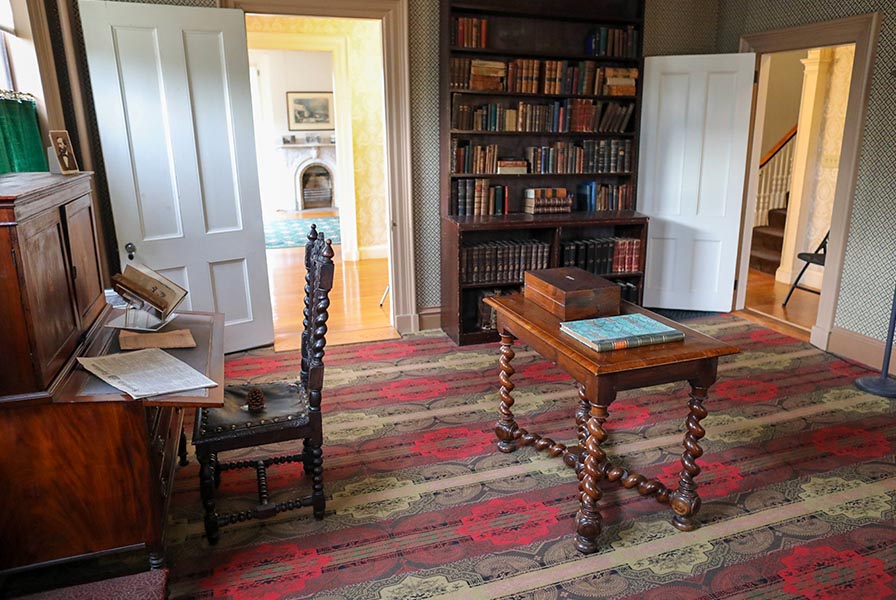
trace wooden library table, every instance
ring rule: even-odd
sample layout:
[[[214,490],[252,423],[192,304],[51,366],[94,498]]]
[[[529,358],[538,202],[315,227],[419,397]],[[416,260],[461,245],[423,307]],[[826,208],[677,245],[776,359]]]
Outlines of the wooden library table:
[[[534,445],[538,451],[547,450],[551,456],[563,456],[564,463],[577,469],[581,506],[576,516],[576,549],[585,554],[598,550],[597,539],[601,531],[601,516],[597,506],[602,497],[599,482],[605,479],[636,489],[643,496],[655,496],[660,503],[670,504],[674,512],[673,525],[684,532],[698,528],[696,517],[701,505],[695,478],[701,472],[696,460],[704,453],[698,442],[706,434],[699,422],[708,415],[704,405],[709,387],[716,381],[718,357],[738,353],[739,349],[702,334],[628,302],[622,302],[622,314],[641,313],[684,332],[686,338],[681,341],[599,353],[560,332],[560,319],[518,294],[486,298],[485,302],[496,310],[498,331],[501,337],[499,419],[495,427],[499,451],[509,453],[524,445]],[[686,420],[679,486],[671,490],[660,482],[629,471],[609,461],[600,446],[607,437],[604,425],[617,392],[683,380],[691,385]],[[560,367],[577,382],[580,401],[574,416],[580,445],[571,447],[528,431],[517,424],[511,409],[514,403],[512,378],[515,340],[520,340]]]
[[[77,356],[99,356],[119,351],[118,330],[102,326],[120,312],[105,307],[76,353],[71,356],[45,400],[0,403],[0,490],[0,529],[4,543],[0,545],[0,573],[124,550],[147,549],[151,567],[159,568],[164,562],[164,529],[178,456],[185,465],[186,447],[182,429],[185,408],[223,406],[224,358],[223,346],[224,316],[216,313],[182,312],[162,330],[190,329],[197,347],[167,351],[218,383],[218,387],[135,400],[78,366]]]

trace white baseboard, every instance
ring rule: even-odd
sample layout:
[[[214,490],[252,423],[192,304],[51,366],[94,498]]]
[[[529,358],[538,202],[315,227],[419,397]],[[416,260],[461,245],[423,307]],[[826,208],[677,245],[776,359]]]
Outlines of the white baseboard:
[[[413,333],[420,331],[419,322],[419,314],[415,313],[414,314],[400,315],[396,315],[394,327],[400,334]]]
[[[843,357],[856,361],[873,369],[879,371],[882,365],[885,342],[835,326],[830,333],[828,351]],[[896,374],[896,364],[891,359],[890,374]]]

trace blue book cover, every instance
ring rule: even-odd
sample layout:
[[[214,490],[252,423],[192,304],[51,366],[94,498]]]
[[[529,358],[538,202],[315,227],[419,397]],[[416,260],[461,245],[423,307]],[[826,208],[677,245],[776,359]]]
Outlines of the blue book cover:
[[[685,336],[683,332],[639,313],[565,322],[560,323],[560,330],[598,352],[683,340]]]

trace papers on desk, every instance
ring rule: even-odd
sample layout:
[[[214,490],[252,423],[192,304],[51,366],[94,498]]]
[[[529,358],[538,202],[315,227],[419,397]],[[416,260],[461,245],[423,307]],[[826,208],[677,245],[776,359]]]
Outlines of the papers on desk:
[[[198,371],[162,350],[154,348],[124,353],[112,354],[99,357],[87,358],[79,357],[78,360],[83,367],[107,383],[119,389],[136,399],[203,388],[216,387],[216,383]]]

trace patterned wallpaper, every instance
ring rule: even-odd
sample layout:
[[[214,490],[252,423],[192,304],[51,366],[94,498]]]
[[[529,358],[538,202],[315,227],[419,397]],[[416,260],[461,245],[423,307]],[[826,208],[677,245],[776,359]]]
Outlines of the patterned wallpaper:
[[[247,31],[251,33],[302,34],[334,35],[345,36],[350,40],[347,61],[351,84],[352,133],[355,179],[355,202],[357,222],[358,248],[387,246],[387,222],[384,150],[385,134],[384,92],[381,40],[381,24],[376,20],[247,15]]]
[[[883,15],[859,162],[857,182],[835,321],[835,326],[878,339],[884,339],[896,280],[896,215],[894,199],[896,192],[896,153],[893,149],[893,129],[896,110],[896,78],[893,73],[896,56],[896,3],[870,0],[720,0],[718,50],[724,52],[737,51],[741,34],[765,31],[880,11]]]
[[[646,0],[645,7],[644,42],[644,56],[660,56],[716,53],[716,32],[719,16],[719,0]]]
[[[417,300],[418,308],[440,306],[440,261],[439,163],[439,3],[435,0],[409,0],[409,55],[411,102],[411,130],[414,226]]]

